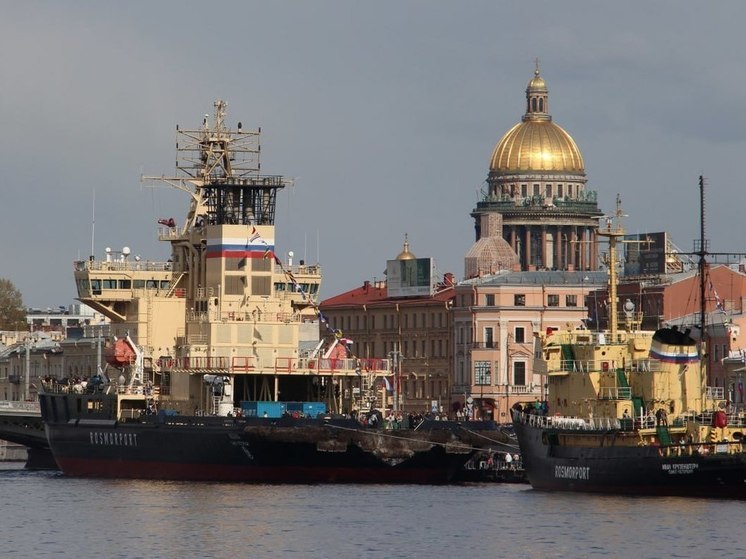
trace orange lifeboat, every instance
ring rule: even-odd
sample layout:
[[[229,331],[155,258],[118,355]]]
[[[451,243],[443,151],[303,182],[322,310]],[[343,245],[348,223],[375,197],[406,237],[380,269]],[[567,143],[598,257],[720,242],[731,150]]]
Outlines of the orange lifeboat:
[[[112,366],[120,368],[132,364],[135,360],[136,354],[125,338],[120,338],[115,341],[113,345],[106,348],[105,355],[106,362]]]

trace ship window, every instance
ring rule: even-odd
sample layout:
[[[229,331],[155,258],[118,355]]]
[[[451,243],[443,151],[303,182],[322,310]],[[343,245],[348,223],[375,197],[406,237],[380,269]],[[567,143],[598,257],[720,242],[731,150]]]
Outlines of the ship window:
[[[260,277],[255,276],[251,278],[251,291],[252,295],[267,296],[271,296],[271,278],[259,276]]]
[[[246,258],[224,258],[223,260],[224,266],[226,271],[238,271],[244,267],[246,262]]]
[[[559,305],[559,295],[557,294],[548,294],[547,299],[547,305],[550,307],[558,307]]]
[[[525,306],[526,304],[526,298],[525,294],[515,294],[514,297],[514,305],[517,306]]]
[[[103,281],[103,288],[106,289],[116,289],[116,280],[112,279],[106,279],[104,280]]]
[[[523,361],[517,361],[513,363],[513,384],[517,386],[526,386],[526,363]]]
[[[131,289],[131,280],[119,280],[118,284],[118,288],[121,289]]]
[[[226,295],[242,295],[244,292],[244,287],[242,281],[245,276],[225,276],[224,280],[224,284],[223,293]]]
[[[268,258],[252,258],[251,261],[251,269],[254,271],[261,271],[266,272],[271,271],[272,260]]]
[[[133,285],[134,289],[144,289],[145,287],[145,280],[133,280]]]
[[[152,279],[146,281],[146,288],[149,289],[157,289],[158,282],[156,280]]]
[[[168,290],[170,286],[170,282],[168,280],[164,280],[160,282],[160,289],[164,290]]]
[[[577,305],[577,295],[572,294],[572,295],[568,294],[567,296],[566,294],[566,306],[569,307],[576,307]]]
[[[92,280],[91,281],[91,289],[93,294],[96,295],[100,295],[101,293],[101,284],[100,280],[96,279]]]

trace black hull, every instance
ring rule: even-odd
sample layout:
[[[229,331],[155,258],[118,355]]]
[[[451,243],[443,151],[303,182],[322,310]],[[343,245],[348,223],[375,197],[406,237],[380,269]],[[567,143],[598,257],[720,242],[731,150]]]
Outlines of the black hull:
[[[451,482],[472,454],[465,447],[453,448],[453,436],[450,431],[422,433],[407,430],[385,431],[362,428],[355,423],[344,422],[336,424],[322,421],[285,422],[280,424],[260,420],[252,423],[215,419],[174,418],[167,422],[143,422],[121,423],[112,421],[80,420],[64,423],[48,423],[45,428],[56,461],[63,473],[70,476],[263,483],[397,483],[442,484]]]
[[[746,454],[712,454],[704,455],[695,453],[664,457],[656,446],[613,446],[607,442],[606,446],[563,446],[550,443],[555,429],[525,422],[519,416],[513,421],[527,478],[533,488],[542,490],[635,495],[655,495],[746,499]]]

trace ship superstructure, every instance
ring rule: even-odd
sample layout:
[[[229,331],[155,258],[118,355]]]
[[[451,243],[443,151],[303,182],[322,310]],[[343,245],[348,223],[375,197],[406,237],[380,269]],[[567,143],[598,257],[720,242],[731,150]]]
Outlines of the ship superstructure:
[[[177,176],[144,177],[143,181],[165,183],[190,195],[190,205],[183,222],[167,217],[159,220],[158,238],[171,244],[171,257],[166,263],[133,259],[127,246],[120,252],[107,251],[105,259],[75,262],[75,278],[80,300],[111,319],[114,338],[133,338],[143,353],[143,385],[152,385],[160,406],[186,413],[196,410],[222,414],[240,401],[325,400],[332,411],[351,409],[353,387],[373,386],[377,376],[388,372],[386,360],[359,360],[349,351],[326,351],[319,329],[330,334],[330,344],[339,345],[340,333],[326,332],[317,307],[317,296],[322,277],[320,266],[277,256],[275,221],[278,192],[290,183],[283,176],[260,174],[260,130],[245,130],[240,122],[234,130],[226,127],[226,102],[215,101],[213,119],[206,114],[201,127],[193,130],[177,127]],[[217,397],[211,383],[216,379],[232,389]]]
[[[625,234],[619,223],[621,211],[617,200],[617,213],[598,232],[609,240],[609,328],[604,331],[571,328],[547,332],[537,338],[535,367],[546,377],[547,399],[542,403],[513,408],[513,420],[527,477],[534,488],[549,490],[746,498],[746,452],[744,445],[746,418],[731,407],[720,387],[707,387],[702,362],[706,348],[704,340],[697,340],[690,329],[667,326],[654,331],[641,331],[642,316],[631,304],[625,304],[622,318],[617,311],[616,249]],[[704,278],[706,252],[700,253],[700,272]]]

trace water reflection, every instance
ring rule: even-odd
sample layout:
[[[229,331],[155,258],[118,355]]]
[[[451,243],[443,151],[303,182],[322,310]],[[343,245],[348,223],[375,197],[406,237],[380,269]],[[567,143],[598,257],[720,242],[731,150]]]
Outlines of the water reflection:
[[[7,557],[131,557],[298,558],[489,558],[507,556],[522,558],[613,557],[653,558],[694,557],[715,553],[719,557],[746,557],[739,518],[744,503],[700,499],[612,497],[536,492],[523,485],[478,485],[438,487],[373,485],[257,486],[237,484],[91,480],[69,479],[55,473],[19,471],[0,467],[0,486],[7,543],[2,554]]]

